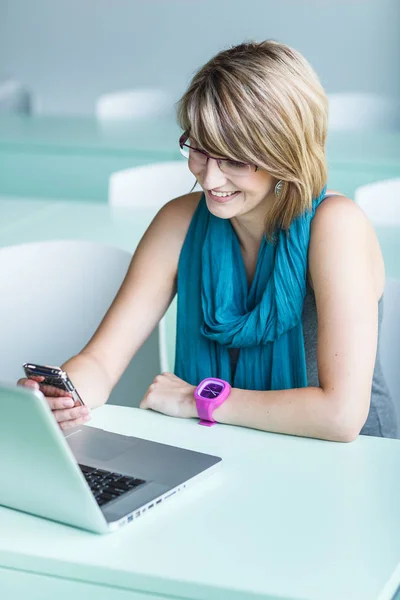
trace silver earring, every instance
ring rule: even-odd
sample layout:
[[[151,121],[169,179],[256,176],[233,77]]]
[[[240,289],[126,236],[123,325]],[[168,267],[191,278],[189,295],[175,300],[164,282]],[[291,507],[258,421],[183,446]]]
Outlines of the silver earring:
[[[276,184],[274,192],[276,197],[278,197],[280,194],[283,187],[283,181],[281,180],[279,180]]]

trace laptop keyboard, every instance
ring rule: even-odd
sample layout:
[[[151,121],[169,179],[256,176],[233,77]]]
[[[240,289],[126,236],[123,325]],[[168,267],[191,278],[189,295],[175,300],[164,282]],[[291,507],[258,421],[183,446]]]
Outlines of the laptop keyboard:
[[[80,464],[79,466],[99,506],[101,506],[115,499],[145,483],[145,480],[135,478],[118,473],[95,468]]]

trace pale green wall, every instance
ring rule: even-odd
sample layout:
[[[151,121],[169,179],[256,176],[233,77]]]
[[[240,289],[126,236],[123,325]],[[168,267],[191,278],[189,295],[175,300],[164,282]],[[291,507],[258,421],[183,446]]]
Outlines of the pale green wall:
[[[40,111],[48,112],[91,113],[98,94],[112,90],[139,86],[158,85],[171,89],[177,98],[183,90],[192,72],[221,48],[252,38],[257,39],[274,38],[292,45],[304,53],[317,70],[328,92],[346,90],[372,91],[400,95],[400,70],[398,66],[400,50],[400,0],[124,0],[0,0],[0,74],[11,73],[34,88]]]

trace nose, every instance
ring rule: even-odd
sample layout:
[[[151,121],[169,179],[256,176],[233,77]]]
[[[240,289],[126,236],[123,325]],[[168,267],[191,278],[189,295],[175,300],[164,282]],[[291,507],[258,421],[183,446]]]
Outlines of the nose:
[[[210,190],[222,186],[226,183],[227,179],[226,175],[220,170],[217,160],[209,158],[202,172],[198,178],[199,182],[203,188]]]

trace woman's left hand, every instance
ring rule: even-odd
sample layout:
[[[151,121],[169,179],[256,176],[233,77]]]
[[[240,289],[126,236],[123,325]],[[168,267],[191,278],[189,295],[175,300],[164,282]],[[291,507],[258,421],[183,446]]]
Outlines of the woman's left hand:
[[[150,409],[170,416],[182,418],[194,418],[198,417],[197,409],[194,397],[194,392],[196,387],[189,384],[172,373],[167,372],[156,376],[140,404],[140,408],[145,409]]]

